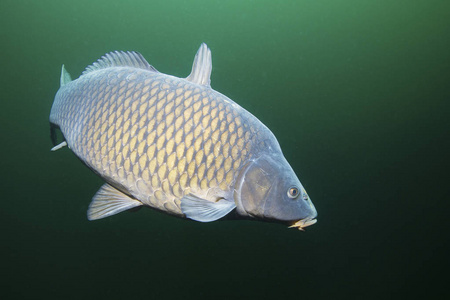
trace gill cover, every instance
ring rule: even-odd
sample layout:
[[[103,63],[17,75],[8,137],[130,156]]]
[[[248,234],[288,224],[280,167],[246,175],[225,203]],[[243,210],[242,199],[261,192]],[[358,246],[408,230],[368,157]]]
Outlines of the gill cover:
[[[251,162],[245,167],[238,178],[236,183],[235,198],[237,206],[237,211],[239,215],[275,221],[295,221],[307,218],[314,218],[317,214],[315,209],[306,192],[292,169],[286,160],[282,155],[264,155]],[[289,196],[289,190],[295,187],[298,189],[298,196],[293,198]]]

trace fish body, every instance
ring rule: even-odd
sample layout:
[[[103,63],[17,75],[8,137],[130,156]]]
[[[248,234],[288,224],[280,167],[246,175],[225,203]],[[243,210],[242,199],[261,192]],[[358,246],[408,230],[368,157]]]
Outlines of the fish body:
[[[206,45],[202,44],[195,58],[191,74],[186,78],[179,78],[158,72],[137,52],[115,52],[107,54],[85,70],[80,78],[73,81],[63,67],[61,78],[61,87],[57,92],[50,116],[51,127],[59,127],[69,148],[91,169],[106,181],[94,197],[88,209],[88,219],[93,220],[109,216],[134,207],[147,206],[174,215],[204,222],[218,220],[234,210],[239,216],[266,220],[294,222],[315,220],[316,211],[306,193],[282,154],[279,144],[270,130],[255,117],[230,99],[210,87],[211,53]],[[295,199],[287,202],[302,202],[301,212],[285,207],[282,218],[276,213],[284,203],[273,203],[275,214],[265,210],[269,205],[268,193],[273,187],[272,183],[284,174],[289,186],[297,192]]]

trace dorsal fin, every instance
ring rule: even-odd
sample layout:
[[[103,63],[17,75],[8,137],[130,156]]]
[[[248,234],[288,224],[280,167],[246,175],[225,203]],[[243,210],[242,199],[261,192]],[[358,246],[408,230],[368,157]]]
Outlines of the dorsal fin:
[[[70,74],[66,70],[64,65],[62,65],[61,75],[60,82],[60,87],[61,87],[72,81]]]
[[[203,85],[210,86],[210,79],[212,67],[211,51],[204,42],[200,47],[195,56],[193,64],[191,73],[186,79],[194,83]]]
[[[99,59],[91,65],[86,68],[82,75],[98,70],[112,67],[116,67],[125,66],[139,68],[155,72],[158,72],[154,67],[150,65],[140,53],[132,51],[126,51],[128,52],[120,51],[115,51],[106,54]]]

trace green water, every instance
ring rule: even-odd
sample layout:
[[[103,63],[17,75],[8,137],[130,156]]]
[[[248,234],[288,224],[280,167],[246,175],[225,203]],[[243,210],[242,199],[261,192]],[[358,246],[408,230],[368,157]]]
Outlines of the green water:
[[[448,187],[449,125],[450,5],[448,1],[419,0],[235,1],[15,1],[0,0],[0,85],[1,180],[2,204],[0,209],[2,277],[0,283],[2,299],[218,299],[362,299],[434,296],[442,299],[450,293],[445,289],[449,247],[448,228],[449,191]],[[86,210],[91,198],[102,182],[67,149],[51,153],[48,118],[53,98],[58,88],[62,63],[76,79],[84,68],[105,53],[114,50],[137,50],[161,72],[183,77],[189,74],[194,54],[201,42],[206,42],[213,51],[212,87],[228,96],[262,120],[276,135],[286,156],[313,200],[319,213],[318,222],[304,233],[278,225],[259,222],[233,221],[204,224],[178,219],[146,209],[92,222],[86,220]]]

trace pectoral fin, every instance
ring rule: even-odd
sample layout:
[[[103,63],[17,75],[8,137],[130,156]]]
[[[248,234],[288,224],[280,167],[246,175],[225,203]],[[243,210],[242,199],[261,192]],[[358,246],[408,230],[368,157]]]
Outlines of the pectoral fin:
[[[214,221],[223,217],[226,215],[236,207],[235,203],[224,199],[219,200],[214,202],[203,199],[195,196],[191,194],[184,196],[181,200],[181,209],[184,214],[189,218],[197,221],[204,222],[209,222]]]
[[[87,213],[88,220],[95,220],[107,217],[121,212],[129,209],[141,206],[142,202],[131,198],[127,195],[116,189],[108,184],[104,184],[98,191],[92,200],[89,206]]]

